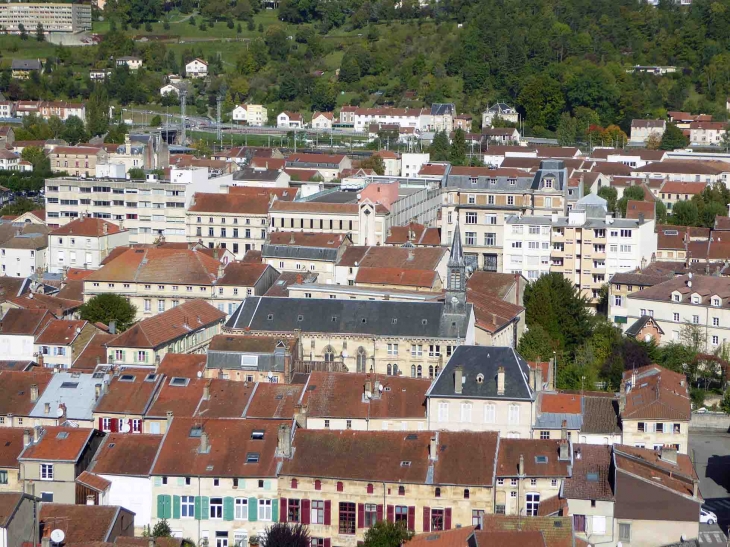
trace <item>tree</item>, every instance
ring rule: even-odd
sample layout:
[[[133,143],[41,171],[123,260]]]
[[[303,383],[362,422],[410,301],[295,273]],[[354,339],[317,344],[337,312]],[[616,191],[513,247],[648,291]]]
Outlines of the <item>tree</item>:
[[[139,168],[129,168],[128,173],[130,180],[144,180],[145,178],[145,173],[143,169]]]
[[[45,41],[45,35],[43,26],[40,22],[37,24],[36,31],[36,41],[41,42]]]
[[[707,339],[705,329],[698,324],[695,324],[687,322],[680,328],[679,337],[682,344],[695,354],[705,351]]]
[[[689,139],[684,134],[675,124],[668,123],[660,142],[659,149],[664,150],[673,150],[686,147],[689,143]]]
[[[154,115],[150,121],[150,126],[153,127],[160,127],[162,124],[161,116],[159,115]]]
[[[407,542],[413,537],[413,533],[400,523],[382,520],[377,522],[365,532],[363,547],[399,547]]]
[[[79,308],[79,312],[81,318],[92,323],[101,322],[108,325],[110,321],[116,321],[116,327],[118,331],[123,331],[129,328],[135,320],[137,308],[133,305],[123,296],[111,293],[103,293],[93,297]]]
[[[22,159],[30,162],[33,166],[33,172],[42,174],[51,172],[51,167],[49,158],[45,154],[42,148],[37,146],[28,146],[23,149],[21,155]]]
[[[267,529],[265,537],[260,541],[260,547],[310,547],[311,540],[310,540],[308,528],[300,524],[280,523],[276,523]]]
[[[449,150],[449,160],[452,165],[466,165],[466,154],[467,150],[464,131],[459,127],[454,133],[453,140]]]
[[[28,36],[25,27],[22,23],[18,23],[18,29],[20,33],[20,36],[21,40],[27,40]]]
[[[431,161],[447,161],[449,157],[450,147],[448,136],[445,131],[435,132],[433,140],[428,149]]]
[[[628,201],[644,201],[645,195],[644,190],[642,186],[635,185],[629,187],[624,190],[622,198],[617,202],[617,206],[621,213],[622,217],[625,217],[627,208]]]
[[[383,158],[376,154],[374,154],[369,157],[365,159],[360,161],[360,168],[365,169],[372,169],[378,175],[384,175],[385,169]]]
[[[156,538],[163,537],[172,537],[172,532],[170,527],[166,519],[162,519],[155,524],[151,533],[152,537]]]
[[[602,186],[598,191],[598,196],[601,197],[607,201],[607,209],[609,213],[614,212],[616,209],[618,192],[617,192],[616,188],[609,186]]]
[[[272,25],[267,28],[265,35],[265,41],[270,57],[275,60],[282,61],[286,60],[289,50],[288,38],[285,29],[279,25]]]
[[[658,150],[661,144],[661,139],[656,132],[652,132],[648,137],[646,143],[646,148],[650,150]]]
[[[80,142],[84,142],[88,140],[88,134],[85,129],[83,121],[78,116],[69,116],[64,124],[63,130],[61,133],[62,138],[72,145],[76,145]]]
[[[101,135],[107,132],[109,125],[109,100],[106,86],[98,85],[91,94],[86,105],[86,114],[87,126],[89,133],[93,136]]]
[[[564,112],[560,118],[556,132],[558,143],[561,146],[570,146],[576,144],[577,132],[577,121],[568,112]]]
[[[673,205],[671,222],[674,224],[685,226],[697,226],[699,222],[699,214],[697,204],[692,201],[679,201]]]
[[[519,341],[518,350],[521,356],[528,360],[545,360],[551,358],[554,350],[553,342],[546,330],[538,324],[536,324],[528,329],[522,336]]]
[[[311,93],[312,109],[323,112],[332,112],[336,104],[337,97],[337,93],[332,83],[321,77],[315,84]]]

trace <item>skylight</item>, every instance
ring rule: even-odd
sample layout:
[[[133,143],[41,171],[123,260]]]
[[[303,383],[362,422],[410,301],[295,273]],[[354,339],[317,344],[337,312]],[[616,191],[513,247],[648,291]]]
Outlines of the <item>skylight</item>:
[[[172,386],[183,387],[187,386],[189,382],[189,378],[173,377],[170,381],[170,385]]]
[[[247,463],[258,463],[259,461],[259,453],[247,453],[246,462]]]
[[[256,440],[260,440],[264,439],[265,430],[253,430],[251,434],[251,439]]]
[[[536,456],[535,458],[535,462],[540,464],[544,464],[548,463],[548,457],[546,456]]]
[[[79,383],[77,382],[63,382],[60,387],[62,388],[69,389],[74,389],[78,387]]]
[[[135,378],[135,376],[130,374],[127,374],[120,376],[119,381],[124,382],[134,382]]]

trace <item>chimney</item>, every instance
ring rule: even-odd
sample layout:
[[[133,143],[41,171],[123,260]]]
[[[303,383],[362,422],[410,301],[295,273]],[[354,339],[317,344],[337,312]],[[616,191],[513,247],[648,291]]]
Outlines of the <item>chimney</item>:
[[[529,369],[529,385],[533,390],[537,391],[536,387],[535,386],[535,371],[536,370],[531,367]],[[535,367],[538,368],[540,367]]]
[[[570,445],[566,438],[559,441],[559,461],[565,461],[570,460]]]
[[[204,430],[201,434],[200,439],[199,453],[204,454],[209,452],[210,451],[210,447],[208,439],[208,435]]]
[[[549,362],[547,383],[549,388],[550,389],[554,389],[554,374],[555,360],[554,358],[550,358]]]
[[[48,402],[47,401],[44,405],[44,414],[48,415],[49,413],[50,415],[50,403]]]
[[[167,424],[167,428],[169,429],[171,425],[173,418],[173,412],[168,410],[166,413]]]
[[[563,420],[561,424],[561,440],[567,440],[567,420]]]
[[[438,461],[438,432],[436,432],[435,436],[432,436],[430,440],[429,453],[429,457],[431,461]]]
[[[699,493],[698,485],[699,481],[695,479],[694,481],[693,479],[693,497],[696,498],[698,497]]]
[[[575,459],[577,460],[581,460],[582,457],[580,448],[576,448],[575,451]]]
[[[364,385],[364,395],[367,399],[367,397],[372,397],[372,384],[370,380],[367,380]]]
[[[111,320],[109,323],[108,327],[109,331],[109,334],[116,334],[116,322],[115,320]]]
[[[542,391],[543,382],[542,375],[542,368],[538,362],[538,364],[535,369],[534,374],[534,382],[535,380],[534,388],[536,392]]]
[[[59,425],[64,421],[66,420],[67,414],[67,408],[65,404],[61,402],[58,406],[58,410],[59,410],[58,414],[57,425]]]
[[[104,223],[103,221],[102,226],[102,232],[104,235],[108,234],[108,226],[105,221]]]
[[[31,432],[29,429],[25,429],[23,433],[23,446],[25,447],[31,444]]]
[[[638,221],[639,225],[643,225],[645,221],[645,216],[643,212],[640,212],[638,215]]]
[[[99,384],[95,384],[95,400],[97,400],[100,398],[102,390],[102,384],[98,383]]]
[[[149,537],[148,540],[148,547],[155,547],[156,543],[156,541],[154,537]]]
[[[44,366],[44,359],[43,354],[41,354],[39,353],[37,361],[39,367],[43,368]]]
[[[415,259],[415,253],[413,249],[409,249],[407,259],[409,261],[414,261]]]
[[[295,244],[295,237],[293,232],[291,232],[290,237],[289,245],[290,244],[292,245]]]
[[[505,394],[505,370],[503,366],[499,366],[497,374],[497,394],[501,396]]]
[[[40,439],[41,433],[42,430],[40,426],[37,426],[33,428],[33,443],[38,443]]]
[[[31,384],[30,389],[30,396],[31,402],[35,402],[38,400],[39,390],[38,385],[36,384]]]
[[[294,417],[296,422],[296,426],[306,430],[307,424],[307,410],[306,406],[297,404],[294,408]]]
[[[210,388],[211,382],[210,380],[204,385],[203,396],[203,400],[208,401],[210,400]]]
[[[520,453],[518,468],[518,474],[520,477],[524,477],[525,473],[524,462],[524,456]]]
[[[669,463],[673,465],[677,465],[677,449],[668,445],[664,445],[660,450],[660,459],[665,462]]]
[[[44,536],[41,540],[41,547],[50,547],[51,543],[50,537],[48,536]]]
[[[92,494],[86,496],[86,505],[95,505],[95,496]]]
[[[296,279],[296,283],[300,285],[303,283],[303,277],[301,274],[297,274]]]
[[[454,370],[454,390],[455,394],[461,394],[463,389],[463,368],[461,365],[457,365]]]
[[[290,458],[292,454],[291,437],[291,426],[287,424],[283,424],[278,427],[277,450],[277,455],[286,458]]]
[[[224,270],[225,268],[223,264],[221,262],[218,267],[218,273],[217,278],[220,279],[224,276]]]

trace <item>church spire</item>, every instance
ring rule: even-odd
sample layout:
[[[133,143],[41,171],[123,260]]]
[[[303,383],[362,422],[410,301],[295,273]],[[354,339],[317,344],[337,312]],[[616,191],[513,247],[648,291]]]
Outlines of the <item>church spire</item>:
[[[463,253],[459,224],[457,222],[452,240],[450,256],[448,263],[448,267],[465,267],[465,263]]]
[[[447,266],[447,284],[445,297],[447,309],[449,313],[457,313],[463,311],[466,299],[466,264],[464,259],[459,226],[457,223],[453,237],[451,248],[451,254]]]

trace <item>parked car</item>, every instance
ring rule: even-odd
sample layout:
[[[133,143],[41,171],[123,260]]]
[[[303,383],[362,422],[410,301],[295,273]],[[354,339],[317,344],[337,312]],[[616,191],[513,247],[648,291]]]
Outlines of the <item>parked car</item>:
[[[701,508],[700,515],[700,523],[709,524],[711,525],[717,523],[717,518],[716,514],[711,511],[707,510],[708,509]]]

